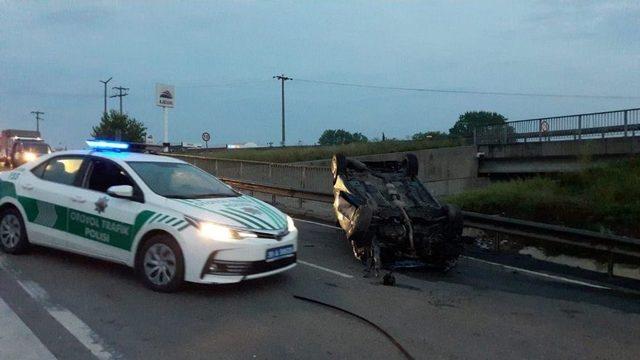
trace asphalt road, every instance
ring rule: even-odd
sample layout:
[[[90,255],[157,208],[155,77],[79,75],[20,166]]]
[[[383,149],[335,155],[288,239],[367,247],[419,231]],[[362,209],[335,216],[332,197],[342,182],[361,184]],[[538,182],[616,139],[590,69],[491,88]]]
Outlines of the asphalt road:
[[[128,268],[45,248],[36,248],[25,256],[0,255],[0,297],[47,350],[59,359],[84,359],[95,357],[106,359],[218,359],[343,358],[400,359],[407,358],[392,341],[371,325],[349,314],[295,297],[302,296],[331,304],[361,316],[378,325],[390,335],[415,359],[637,359],[640,355],[640,297],[514,270],[471,258],[463,258],[455,270],[445,275],[432,272],[412,272],[397,275],[397,287],[382,286],[378,279],[363,278],[363,267],[353,259],[341,232],[331,228],[297,221],[300,232],[299,265],[291,271],[277,276],[228,286],[188,286],[180,293],[168,294],[155,293],[143,287]],[[4,345],[5,356],[11,350]],[[0,358],[6,359],[0,346]],[[0,328],[0,345],[4,333]]]

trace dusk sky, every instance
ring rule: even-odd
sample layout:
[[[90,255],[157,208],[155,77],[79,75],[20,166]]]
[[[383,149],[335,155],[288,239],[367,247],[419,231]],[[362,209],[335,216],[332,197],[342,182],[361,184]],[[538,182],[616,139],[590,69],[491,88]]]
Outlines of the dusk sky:
[[[512,120],[557,115],[640,107],[640,1],[274,1],[46,1],[0,1],[0,128],[36,128],[31,110],[45,111],[42,133],[52,146],[81,147],[101,115],[103,104],[101,79],[114,78],[109,85],[130,87],[130,95],[124,99],[125,112],[144,122],[156,140],[162,137],[162,111],[154,105],[154,86],[158,82],[176,85],[176,107],[170,111],[170,141],[199,142],[201,131],[209,131],[215,144],[253,141],[259,144],[280,141],[280,84],[271,76],[282,73],[295,79],[287,83],[287,144],[314,144],[324,129],[337,128],[361,132],[371,138],[382,136],[402,138],[419,131],[448,130],[462,112],[473,110],[497,111]],[[304,81],[313,80],[399,87],[530,93],[628,96],[624,99],[511,96],[423,92],[338,86]],[[109,107],[118,108],[117,99],[109,99]]]

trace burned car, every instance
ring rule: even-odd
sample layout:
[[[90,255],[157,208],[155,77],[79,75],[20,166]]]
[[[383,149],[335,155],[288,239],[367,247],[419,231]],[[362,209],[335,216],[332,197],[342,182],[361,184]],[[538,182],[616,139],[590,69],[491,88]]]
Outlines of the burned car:
[[[356,258],[368,264],[370,270],[375,270],[376,276],[381,268],[392,270],[409,267],[431,267],[446,271],[455,265],[462,251],[462,230],[463,224],[461,212],[454,206],[441,204],[432,195],[418,178],[418,162],[415,154],[406,154],[403,161],[360,161],[337,154],[332,158],[331,169],[333,176],[334,201],[333,206],[340,227],[345,231]]]

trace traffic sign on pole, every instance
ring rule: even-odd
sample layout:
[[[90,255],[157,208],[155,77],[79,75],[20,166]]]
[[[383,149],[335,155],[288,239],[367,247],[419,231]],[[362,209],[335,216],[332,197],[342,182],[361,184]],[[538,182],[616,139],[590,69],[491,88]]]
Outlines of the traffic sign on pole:
[[[208,142],[210,141],[211,137],[209,133],[207,132],[203,132],[202,135],[202,139],[205,143],[205,147],[208,148]]]

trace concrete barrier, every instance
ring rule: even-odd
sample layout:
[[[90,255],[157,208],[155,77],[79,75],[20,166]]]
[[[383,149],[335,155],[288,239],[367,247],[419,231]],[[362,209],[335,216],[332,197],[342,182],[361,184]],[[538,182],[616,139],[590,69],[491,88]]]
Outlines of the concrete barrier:
[[[195,165],[216,176],[264,184],[325,193],[332,192],[332,178],[329,168],[329,160],[316,161],[305,164],[284,164],[209,158],[200,156],[171,154],[175,157]],[[436,197],[441,198],[459,193],[468,189],[486,185],[489,180],[477,177],[478,165],[476,146],[461,146],[413,151],[419,162],[419,172],[418,177]],[[266,201],[273,203],[294,214],[329,220],[335,218],[330,204],[265,194],[255,193],[254,195]],[[378,161],[403,160],[405,152],[361,156],[355,158],[366,161]]]

